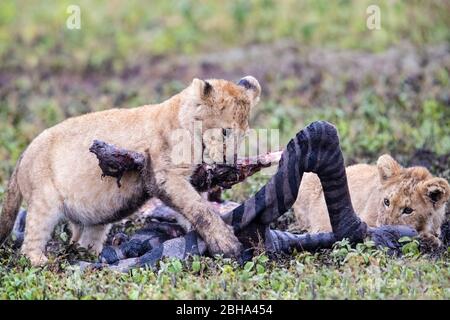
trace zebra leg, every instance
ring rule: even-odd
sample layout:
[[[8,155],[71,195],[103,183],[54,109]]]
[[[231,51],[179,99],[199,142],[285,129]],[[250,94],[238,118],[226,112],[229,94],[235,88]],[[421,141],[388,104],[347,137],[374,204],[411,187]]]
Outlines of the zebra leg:
[[[294,248],[298,251],[315,251],[321,249],[331,248],[332,246],[337,240],[334,233],[330,232],[326,233],[309,233],[299,235],[277,230],[270,230],[268,227],[265,234],[265,246],[267,250],[271,252],[290,253]],[[402,245],[398,240],[402,237],[408,237],[413,238],[418,236],[417,231],[411,227],[398,225],[387,225],[375,228],[368,228],[368,237],[374,242],[376,247],[384,247],[388,248],[388,253],[393,254],[401,252]]]
[[[243,229],[255,219],[262,224],[268,224],[291,208],[296,199],[301,181],[304,172],[315,172],[321,180],[328,209],[333,232],[337,241],[347,236],[351,241],[360,241],[367,235],[367,225],[358,218],[353,209],[347,184],[347,180],[342,153],[340,148],[337,130],[332,124],[324,121],[316,121],[299,132],[288,144],[282,155],[277,172],[264,187],[259,190],[256,194],[224,217],[225,221],[233,226],[236,232]]]

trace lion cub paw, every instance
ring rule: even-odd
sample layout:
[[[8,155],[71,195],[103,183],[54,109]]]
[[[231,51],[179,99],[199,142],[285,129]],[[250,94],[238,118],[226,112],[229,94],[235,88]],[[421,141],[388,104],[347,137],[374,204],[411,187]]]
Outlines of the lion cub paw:
[[[243,250],[243,246],[242,245],[237,238],[232,232],[231,230],[227,229],[216,233],[211,233],[207,235],[205,240],[207,244],[209,251],[212,255],[218,254],[222,254],[226,257],[233,257],[238,258]]]
[[[426,249],[430,250],[434,250],[440,247],[442,243],[440,239],[434,235],[429,233],[423,233],[421,234],[420,235],[421,245]]]
[[[39,266],[43,266],[48,263],[48,258],[42,253],[38,253],[40,254],[25,254],[28,258],[33,266],[37,267]]]

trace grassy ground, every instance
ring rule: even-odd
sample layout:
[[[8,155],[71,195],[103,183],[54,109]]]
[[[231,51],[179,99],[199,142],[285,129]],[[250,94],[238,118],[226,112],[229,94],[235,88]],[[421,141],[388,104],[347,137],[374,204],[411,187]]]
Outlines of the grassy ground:
[[[410,242],[404,246],[405,255],[402,259],[389,257],[382,251],[374,250],[372,242],[361,244],[352,250],[345,241],[338,244],[333,250],[315,254],[301,253],[275,260],[270,260],[264,255],[259,255],[242,267],[235,262],[222,258],[213,259],[209,258],[193,259],[187,262],[176,260],[169,260],[162,263],[157,271],[138,269],[126,274],[121,274],[106,270],[83,272],[65,264],[60,265],[54,264],[43,269],[31,268],[24,259],[8,263],[6,258],[0,267],[0,298],[13,299],[343,299],[450,299],[450,268],[447,254],[436,260],[418,255],[417,242]],[[12,264],[11,269],[3,265]]]
[[[0,3],[0,204],[7,180],[18,157],[29,142],[42,130],[68,117],[111,107],[131,107],[163,100],[186,86],[193,77],[238,79],[247,73],[256,76],[263,86],[263,97],[252,119],[253,127],[280,129],[280,146],[284,145],[297,130],[313,120],[322,119],[337,124],[341,137],[347,164],[361,161],[374,162],[381,153],[388,152],[394,155],[405,165],[420,164],[428,166],[434,174],[450,179],[450,22],[448,1],[232,1],[224,5],[217,1],[153,1],[151,5],[136,1],[79,1],[82,15],[82,30],[68,30],[65,26],[67,1],[40,1],[35,3],[7,0]],[[447,254],[433,259],[418,254],[412,243],[406,247],[407,257],[393,258],[370,247],[370,243],[352,252],[344,244],[332,250],[312,255],[303,253],[280,261],[267,261],[262,255],[244,268],[228,261],[203,258],[195,262],[182,263],[174,261],[164,263],[159,271],[139,270],[124,275],[103,271],[80,274],[61,259],[45,269],[35,269],[10,248],[0,250],[0,298],[306,298],[450,298],[450,274]],[[258,175],[227,192],[226,197],[241,201],[258,189],[268,178],[264,175]],[[382,30],[367,31],[365,8],[372,3],[380,5]]]

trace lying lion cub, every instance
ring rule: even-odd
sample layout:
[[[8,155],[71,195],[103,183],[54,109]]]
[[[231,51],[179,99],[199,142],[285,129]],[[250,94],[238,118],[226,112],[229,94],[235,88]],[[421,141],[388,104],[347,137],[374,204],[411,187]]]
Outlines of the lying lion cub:
[[[348,179],[348,183],[354,209],[369,226],[377,226],[389,224],[399,224],[412,226],[424,237],[430,239],[434,244],[439,244],[440,227],[444,220],[446,203],[450,197],[450,187],[447,181],[442,178],[433,177],[425,167],[402,168],[390,155],[381,155],[378,160],[376,165],[359,164],[347,167],[346,171]],[[298,197],[293,207],[298,225],[301,229],[311,232],[319,232],[332,231],[320,182],[317,176],[312,173],[306,173],[303,177]]]

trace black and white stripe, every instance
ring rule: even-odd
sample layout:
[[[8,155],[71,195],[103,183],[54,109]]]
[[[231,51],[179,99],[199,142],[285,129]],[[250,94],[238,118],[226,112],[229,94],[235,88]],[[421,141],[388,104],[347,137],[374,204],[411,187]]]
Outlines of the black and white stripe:
[[[361,242],[367,235],[379,245],[383,245],[393,249],[398,247],[398,239],[402,236],[413,236],[417,234],[413,229],[402,226],[389,226],[378,228],[368,228],[366,224],[359,219],[353,209],[348,188],[343,156],[340,148],[337,130],[332,124],[324,121],[318,121],[311,124],[299,132],[288,144],[283,153],[276,174],[257,193],[235,209],[223,216],[224,221],[228,224],[232,225],[238,238],[247,249],[262,240],[267,250],[275,252],[290,252],[294,249],[301,250],[315,250],[319,248],[330,248],[333,243],[344,238],[348,238],[353,242]],[[296,235],[276,230],[270,230],[269,224],[290,209],[297,198],[302,177],[304,172],[311,172],[316,173],[321,181],[332,227],[332,233]],[[154,267],[161,258],[172,257],[183,259],[190,255],[203,255],[208,250],[205,243],[196,232],[191,232],[182,237],[175,238],[162,242],[137,259],[129,255],[136,252],[135,248],[128,253],[121,249],[112,250],[108,247],[104,249],[103,261],[116,264],[113,268],[118,270],[125,271],[132,267],[141,266]],[[141,244],[145,243],[145,237],[140,237]],[[117,261],[118,256],[126,259]],[[155,235],[149,234],[153,239]]]
[[[348,188],[343,156],[340,148],[337,130],[332,124],[324,121],[318,121],[311,124],[297,134],[288,144],[282,155],[277,172],[264,187],[259,190],[256,194],[230,213],[224,220],[230,221],[235,231],[243,229],[252,221],[256,219],[259,223],[268,224],[276,219],[290,209],[297,198],[302,177],[304,172],[313,172],[317,174],[321,181],[333,231],[336,240],[346,237],[354,241],[361,241],[367,235],[367,225],[358,218],[353,209]]]

